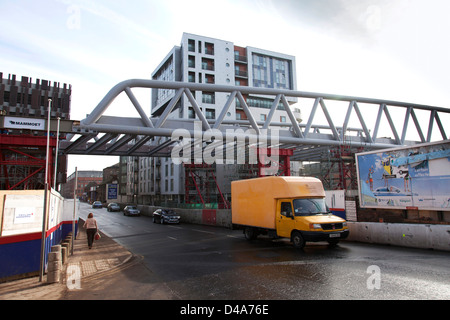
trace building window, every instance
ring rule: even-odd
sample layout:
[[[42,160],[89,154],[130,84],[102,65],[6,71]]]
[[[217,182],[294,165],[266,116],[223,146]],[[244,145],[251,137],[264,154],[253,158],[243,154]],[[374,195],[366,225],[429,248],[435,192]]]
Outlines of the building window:
[[[193,108],[191,107],[189,108],[188,109],[188,118],[191,119],[195,119],[195,113]]]
[[[195,56],[193,56],[189,55],[188,58],[188,67],[193,68],[195,68]]]
[[[188,51],[193,52],[195,52],[195,40],[191,39],[189,39],[188,42]]]
[[[266,121],[266,117],[268,117],[264,114],[260,114],[260,121]]]
[[[206,42],[205,43],[205,54],[214,55],[214,44]]]
[[[202,95],[202,103],[215,104],[215,93],[213,92],[203,92]]]
[[[280,116],[280,122],[285,123],[286,121],[286,116]]]
[[[250,97],[247,99],[247,103],[249,107],[253,107],[262,108],[271,109],[273,104],[273,100],[269,99],[262,98],[256,97]],[[285,110],[284,105],[280,100],[279,106],[278,104],[277,110]]]
[[[4,93],[4,102],[9,103],[10,101],[10,92],[5,90]],[[45,104],[42,104],[42,100],[40,105],[43,105]]]
[[[247,78],[248,76],[248,72],[245,70],[241,70],[241,67],[237,65],[235,67],[235,73],[236,77],[242,77]]]
[[[195,73],[193,72],[189,72],[188,75],[188,82],[195,82]]]
[[[247,63],[247,56],[246,58],[245,53],[241,53],[239,50],[235,50],[234,53],[234,55],[235,61],[243,63]]]
[[[205,115],[206,119],[215,119],[215,109],[206,109]]]
[[[214,65],[214,61],[213,59],[203,58],[202,59],[202,69],[205,70],[213,71],[215,70]]]
[[[205,83],[210,84],[214,84],[215,82],[215,76],[213,75],[205,74]]]
[[[279,58],[269,56],[265,56],[254,53],[252,58],[253,66],[252,70],[253,74],[254,83],[252,84],[256,87],[276,88],[285,89],[292,89],[291,76],[291,61]]]

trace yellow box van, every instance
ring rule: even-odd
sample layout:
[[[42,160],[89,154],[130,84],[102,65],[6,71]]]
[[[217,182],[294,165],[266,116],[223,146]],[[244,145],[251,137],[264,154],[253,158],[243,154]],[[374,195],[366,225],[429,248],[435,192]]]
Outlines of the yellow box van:
[[[231,185],[232,199],[232,220],[233,228],[243,229],[246,238],[250,240],[254,239],[260,234],[272,236],[289,238],[295,247],[303,248],[306,242],[327,241],[332,245],[338,244],[339,240],[347,238],[349,233],[345,220],[331,214],[325,203],[325,193],[321,181],[315,178],[307,177],[286,177],[272,176],[245,180],[233,181]]]

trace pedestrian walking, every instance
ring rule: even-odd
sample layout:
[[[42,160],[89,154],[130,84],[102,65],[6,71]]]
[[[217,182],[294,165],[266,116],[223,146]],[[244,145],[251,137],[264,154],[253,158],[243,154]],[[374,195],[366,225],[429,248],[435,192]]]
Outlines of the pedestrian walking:
[[[88,245],[89,249],[91,249],[93,244],[95,235],[98,231],[98,228],[96,219],[94,219],[93,214],[94,213],[89,213],[87,220],[85,222],[84,227],[86,230]]]

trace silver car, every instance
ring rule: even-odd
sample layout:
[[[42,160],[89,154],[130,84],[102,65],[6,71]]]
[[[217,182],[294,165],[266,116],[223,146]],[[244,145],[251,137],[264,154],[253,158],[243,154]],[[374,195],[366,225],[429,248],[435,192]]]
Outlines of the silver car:
[[[107,211],[109,212],[116,211],[120,211],[120,206],[116,203],[109,203],[107,207]]]
[[[135,205],[129,205],[125,207],[123,211],[124,215],[133,216],[140,216],[140,212]]]

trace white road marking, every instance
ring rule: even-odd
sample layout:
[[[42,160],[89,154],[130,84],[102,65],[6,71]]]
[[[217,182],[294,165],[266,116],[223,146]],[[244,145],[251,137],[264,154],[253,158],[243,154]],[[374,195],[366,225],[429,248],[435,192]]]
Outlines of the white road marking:
[[[205,230],[192,229],[192,231],[194,231],[210,234],[216,234],[214,232],[204,231]]]

